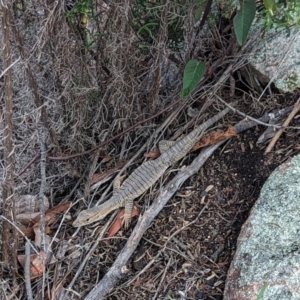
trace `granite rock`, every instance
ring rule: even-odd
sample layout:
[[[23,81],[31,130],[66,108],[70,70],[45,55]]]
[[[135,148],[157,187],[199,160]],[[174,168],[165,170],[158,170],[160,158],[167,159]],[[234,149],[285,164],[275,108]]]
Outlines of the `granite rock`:
[[[252,300],[256,300],[263,288],[265,288],[262,299],[267,300],[300,300],[300,154],[289,161],[281,165],[273,172],[264,185],[261,191],[259,198],[252,209],[249,217],[242,228],[238,240],[236,252],[228,273],[224,294],[224,300],[239,300],[243,299]]]
[[[278,89],[282,90],[284,92],[291,92],[300,86],[300,34],[299,30],[292,27],[289,35],[285,29],[269,32],[262,38],[258,38],[256,41],[256,49],[253,53],[249,53],[249,58],[248,60],[253,74],[257,77],[259,81],[267,83],[272,80]]]

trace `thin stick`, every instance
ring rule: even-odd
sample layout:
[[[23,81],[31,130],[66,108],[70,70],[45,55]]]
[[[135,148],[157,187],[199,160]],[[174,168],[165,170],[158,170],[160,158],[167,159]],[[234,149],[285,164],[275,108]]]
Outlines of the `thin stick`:
[[[264,126],[276,128],[281,129],[295,129],[299,130],[300,128],[300,127],[287,126],[283,125],[283,126],[273,124],[269,124],[265,122],[261,121],[260,120],[250,116],[237,109],[226,102],[220,97],[216,94],[215,93],[215,97],[222,103],[228,107],[233,111],[242,116],[245,118],[249,119],[257,123],[257,124],[264,125]]]
[[[158,296],[158,292],[159,294],[161,290],[161,287],[165,279],[166,275],[167,272],[171,264],[171,259],[169,259],[167,263],[167,266],[164,267],[163,273],[155,294],[152,298],[154,300],[156,300]]]
[[[44,194],[46,187],[46,165],[47,153],[46,142],[47,136],[46,125],[41,121],[38,128],[40,137],[41,156],[40,165],[40,169],[41,181],[40,188],[38,196],[40,215],[41,244],[41,249],[46,253],[47,253],[45,237],[45,215],[44,198]]]
[[[30,250],[31,246],[29,242],[27,241],[26,240],[25,247],[25,274],[24,272],[25,277],[25,281],[27,298],[29,300],[33,300],[33,296],[32,292],[30,276]]]
[[[270,142],[268,146],[265,151],[265,154],[269,153],[273,148],[283,132],[285,127],[288,126],[291,121],[300,109],[300,97],[295,104],[293,109],[291,113],[289,115],[286,120],[283,124],[283,128],[280,128]]]
[[[37,153],[35,157],[17,174],[17,176],[21,176],[36,160],[40,157],[40,153]]]
[[[11,65],[6,68],[0,75],[0,78],[2,78],[8,70],[9,70],[18,62],[20,62],[18,61],[22,58],[20,56],[17,60],[12,63],[11,64]]]
[[[8,219],[4,216],[2,216],[4,215],[0,216],[0,219],[2,219],[6,221],[16,229],[16,231],[18,231],[20,235],[21,236],[25,239],[27,243],[31,244],[32,249],[34,250],[37,255],[39,255],[39,253],[31,243],[31,242],[27,237],[19,228],[16,224]]]

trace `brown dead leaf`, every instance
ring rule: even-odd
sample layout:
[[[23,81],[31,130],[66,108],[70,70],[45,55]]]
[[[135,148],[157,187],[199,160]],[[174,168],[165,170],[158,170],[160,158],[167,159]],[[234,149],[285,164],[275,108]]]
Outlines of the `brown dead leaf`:
[[[229,126],[227,130],[224,132],[215,132],[205,136],[200,139],[200,141],[195,144],[191,151],[192,152],[197,150],[200,148],[210,145],[214,144],[225,139],[233,136],[237,136],[237,135],[233,126]],[[155,159],[159,157],[161,154],[158,148],[144,154],[144,157],[149,158]]]
[[[45,214],[45,220],[46,230],[48,227],[46,226],[48,226],[55,222],[57,218],[57,214],[60,213],[67,211],[69,207],[70,207],[72,203],[70,202],[65,202],[56,206],[51,209],[48,209]],[[32,238],[35,236],[34,232],[34,228],[39,228],[40,226],[40,214],[39,214],[34,218],[29,221],[35,225],[29,227],[19,226],[20,231],[22,231],[24,235],[28,237],[28,238]],[[22,236],[20,232],[18,236]]]
[[[65,203],[61,203],[54,207],[46,211],[45,216],[45,225],[49,225],[55,222],[56,220],[57,214],[60,213],[67,211],[72,204],[72,202],[63,202]],[[33,220],[35,223],[36,224],[32,227],[36,227],[40,226],[40,215]]]
[[[139,287],[144,283],[144,279],[137,278],[133,285],[135,287]]]
[[[27,228],[28,227],[20,226],[18,227],[19,229],[26,237],[31,239],[34,238],[34,233],[33,228],[32,226]],[[23,236],[19,231],[18,234],[19,237]]]
[[[57,212],[51,211],[48,210],[45,214],[45,225],[50,225],[56,221],[56,218]],[[40,214],[38,217],[34,219],[35,223],[33,227],[39,227],[40,225]]]
[[[199,149],[219,142],[230,137],[237,136],[237,134],[233,126],[229,126],[227,130],[224,132],[214,132],[210,134],[206,135],[200,139],[200,141],[195,144],[191,151],[195,151]]]
[[[150,158],[155,159],[161,155],[161,154],[158,148],[155,149],[149,152],[144,154],[145,159],[146,158]]]
[[[112,236],[116,235],[116,234],[121,228],[123,224],[123,218],[125,211],[125,210],[123,207],[118,213],[114,221],[108,231],[108,237],[112,237]],[[139,211],[137,210],[136,206],[133,206],[131,214],[131,217],[137,216],[139,215]]]
[[[103,157],[103,162],[105,163],[109,162],[112,158],[110,155],[107,155]]]
[[[30,278],[33,279],[43,274],[43,272],[45,268],[46,260],[47,260],[46,255],[43,251],[42,251],[37,254],[31,254],[30,257]],[[22,266],[24,269],[25,265],[26,257],[25,255],[18,255],[18,257],[17,257],[19,262]]]
[[[113,168],[103,172],[99,173],[97,173],[93,174],[92,179],[92,183],[94,184],[104,179],[112,174],[117,171],[124,167],[124,165],[128,162],[126,161],[121,161],[123,162],[119,162],[116,167]]]

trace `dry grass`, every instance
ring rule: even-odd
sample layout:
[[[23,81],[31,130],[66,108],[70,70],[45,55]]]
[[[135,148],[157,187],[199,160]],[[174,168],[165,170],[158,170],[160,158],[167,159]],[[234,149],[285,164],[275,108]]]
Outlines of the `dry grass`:
[[[203,105],[208,94],[224,88],[228,92],[227,79],[229,75],[228,66],[233,60],[218,53],[212,31],[206,27],[198,32],[194,29],[193,6],[188,6],[185,1],[171,2],[163,0],[163,5],[156,5],[154,1],[149,1],[150,8],[144,12],[144,22],[156,16],[160,23],[157,30],[153,29],[153,40],[147,30],[138,32],[135,18],[139,1],[94,1],[93,17],[88,16],[88,22],[83,24],[83,15],[72,13],[66,9],[66,1],[16,1],[7,5],[13,21],[9,29],[11,44],[11,62],[19,60],[12,68],[13,113],[12,117],[13,167],[13,200],[22,195],[48,195],[51,206],[70,200],[74,203],[73,214],[95,203],[100,194],[103,200],[111,187],[104,184],[96,190],[91,190],[91,175],[114,167],[119,162],[133,157],[143,147],[147,151],[163,136],[170,137],[169,128],[181,130],[188,121],[186,110],[193,102],[197,108]],[[79,299],[88,293],[92,287],[105,273],[124,244],[127,232],[121,232],[117,237],[107,240],[93,227],[76,230],[67,222],[57,221],[51,228],[52,248],[56,261],[48,265],[43,276],[30,281],[34,299]],[[136,294],[138,299],[150,299],[149,295],[157,299],[165,299],[175,280],[184,295],[205,277],[208,271],[204,265],[190,265],[195,257],[175,236],[171,242],[166,238],[156,238],[163,226],[160,220],[148,233],[135,256],[134,267],[127,280],[114,291],[114,299],[130,299]],[[159,124],[168,118],[169,112],[165,112],[91,154],[69,159],[69,155],[81,153],[120,133],[129,127],[157,113],[178,98],[183,67],[190,57],[197,58],[201,56],[211,64],[214,77],[209,72],[203,84],[196,92],[193,98],[180,105],[173,119],[168,121],[151,138],[152,144],[147,143]],[[1,243],[0,299],[23,299],[27,296],[23,269],[16,270],[10,262],[19,254],[25,254],[25,241],[22,237],[14,245],[12,235]],[[0,138],[4,141],[4,98],[8,95],[1,80],[0,119],[1,117]],[[7,178],[6,158],[1,154],[0,178]],[[217,41],[223,44],[227,54],[231,54],[231,41],[226,37]],[[12,215],[6,202],[1,199],[1,207],[9,219]],[[243,52],[234,58],[234,64],[244,64],[245,58]],[[145,265],[137,266],[147,255],[147,270],[140,271]],[[146,204],[156,191],[157,187],[144,197]],[[174,32],[183,39],[174,46]],[[256,111],[263,110],[263,104],[251,104]],[[4,248],[8,251],[11,260],[3,259]],[[193,268],[192,276],[183,276],[188,268]],[[103,162],[102,157],[109,155],[113,158],[108,162]],[[47,160],[45,164],[38,156],[41,152]],[[5,66],[1,53],[1,70]],[[164,234],[173,230],[165,226]],[[1,153],[7,149],[1,144]],[[169,25],[175,21],[174,30]],[[0,30],[1,40],[5,33]],[[217,50],[212,56],[212,48]],[[224,272],[219,279],[224,280]],[[89,260],[83,265],[84,258]]]

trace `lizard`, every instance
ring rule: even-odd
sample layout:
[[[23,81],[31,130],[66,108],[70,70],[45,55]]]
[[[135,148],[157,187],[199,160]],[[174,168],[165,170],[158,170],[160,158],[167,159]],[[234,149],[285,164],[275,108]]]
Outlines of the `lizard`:
[[[178,141],[173,142],[173,145],[166,150],[164,150],[160,156],[154,160],[149,160],[140,165],[123,183],[120,188],[115,191],[110,199],[103,204],[81,211],[73,223],[73,227],[80,227],[103,219],[111,212],[121,207],[125,207],[124,220],[125,228],[128,228],[131,220],[131,213],[133,205],[133,200],[140,196],[158,181],[158,180],[170,166],[174,164],[187,154],[198,140],[201,133],[211,126],[229,112],[230,108],[226,108],[194,129],[187,135]]]

